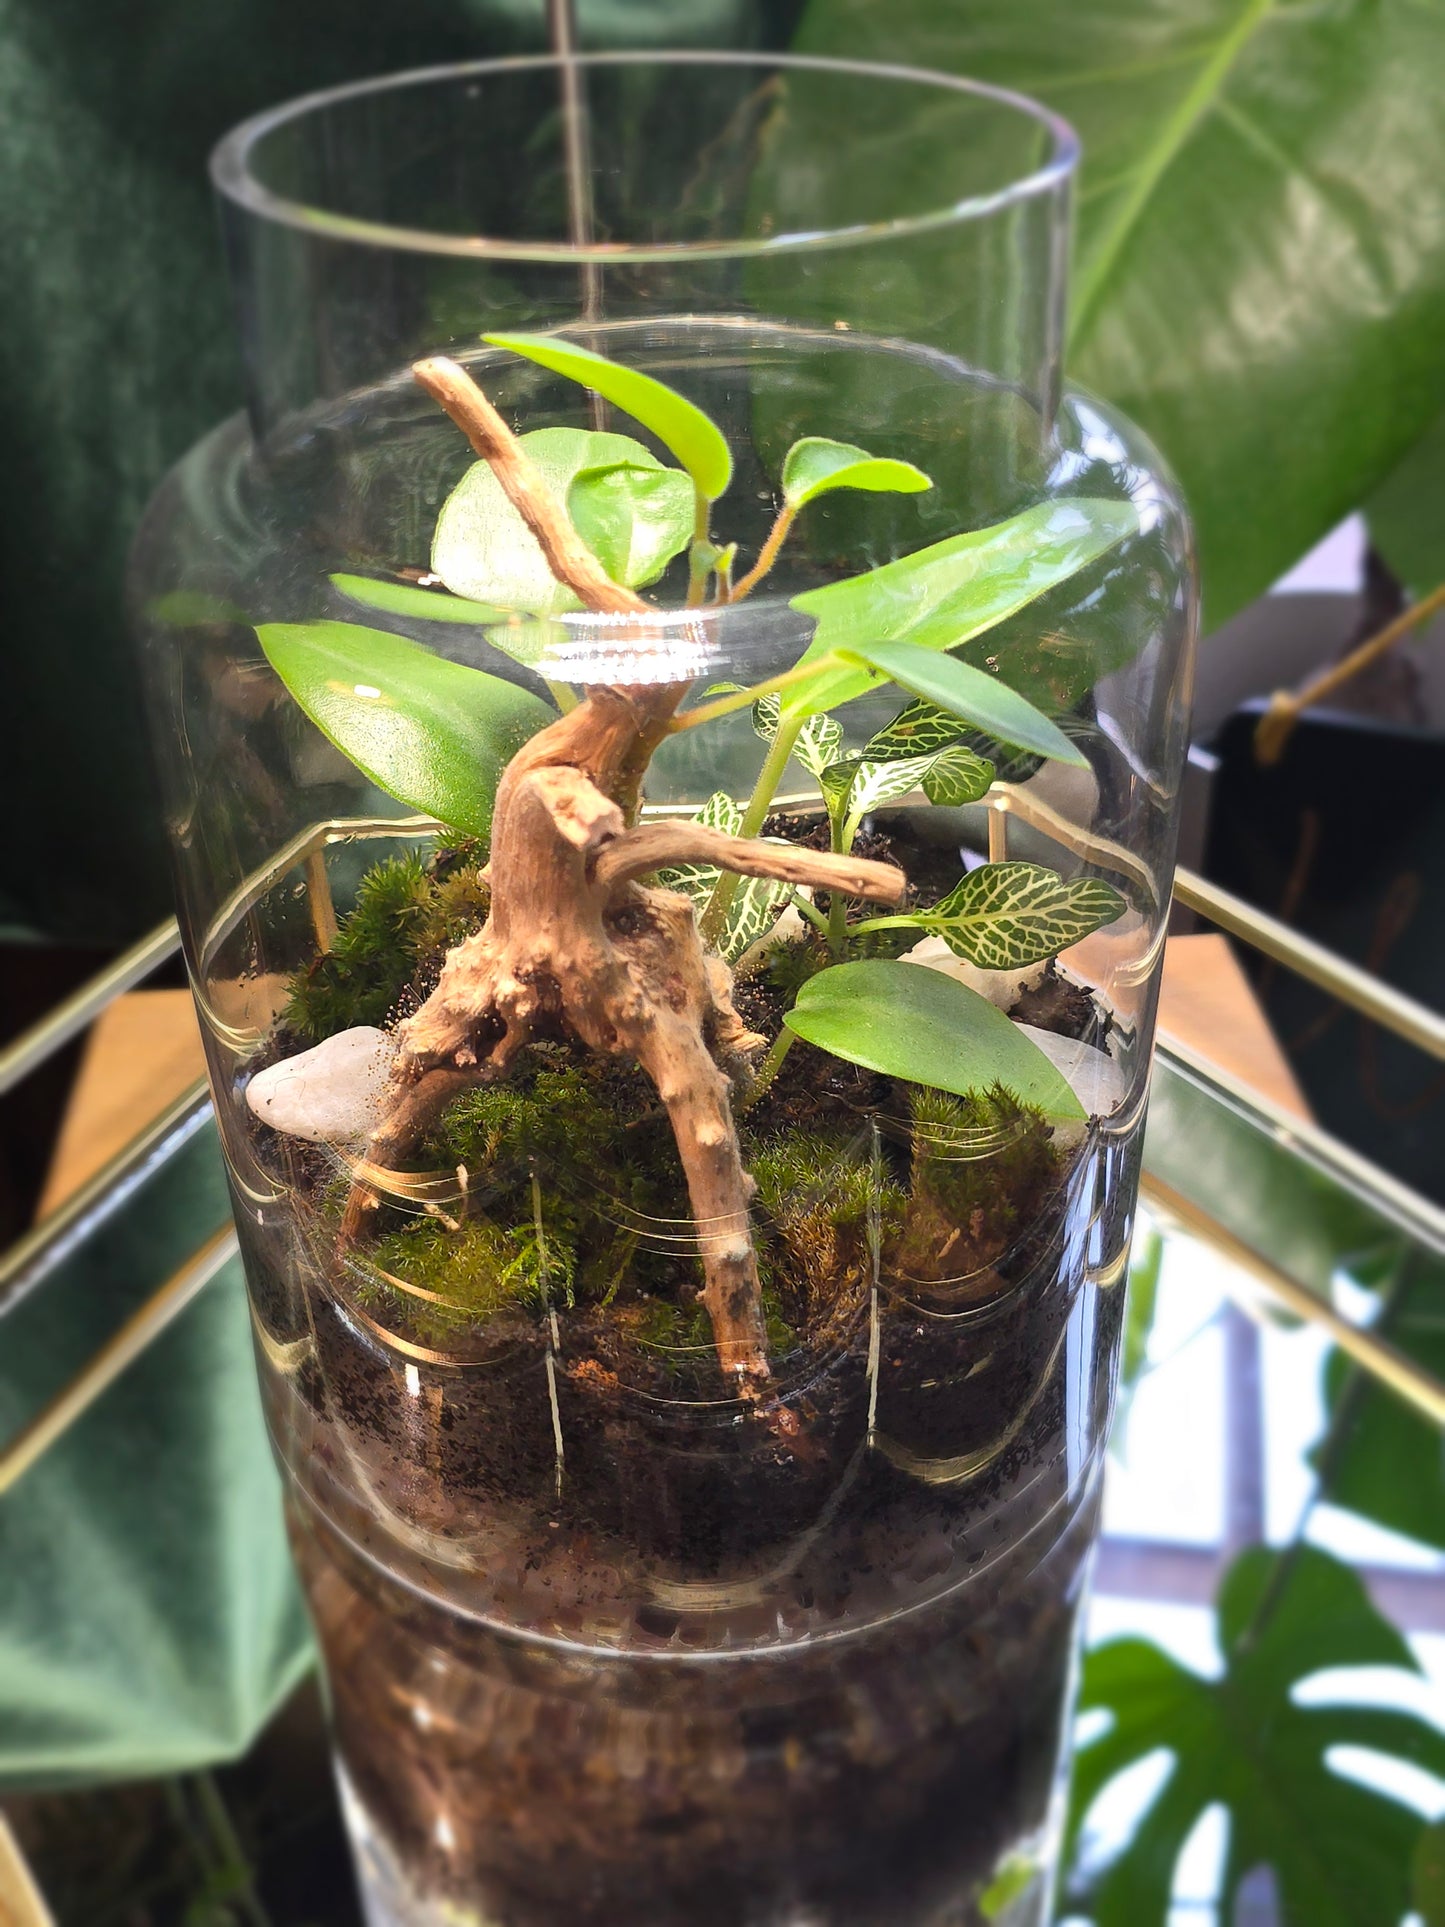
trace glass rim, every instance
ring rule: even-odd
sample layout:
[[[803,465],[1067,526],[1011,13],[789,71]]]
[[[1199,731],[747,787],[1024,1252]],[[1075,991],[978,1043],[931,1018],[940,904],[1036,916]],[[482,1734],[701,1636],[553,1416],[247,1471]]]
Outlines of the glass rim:
[[[323,239],[419,254],[564,265],[744,258],[796,253],[905,237],[962,222],[979,220],[1066,186],[1076,170],[1080,152],[1079,137],[1068,121],[1023,93],[929,68],[816,56],[716,50],[634,50],[565,55],[520,55],[407,69],[304,94],[253,115],[232,128],[212,150],[209,175],[218,194],[249,213]],[[443,233],[354,217],[291,199],[268,188],[253,173],[251,163],[258,145],[276,129],[334,104],[449,80],[528,72],[646,65],[669,67],[760,67],[901,81],[989,101],[1034,121],[1051,138],[1051,153],[1040,166],[995,190],[894,219],[760,237],[685,242],[627,243],[516,240]]]

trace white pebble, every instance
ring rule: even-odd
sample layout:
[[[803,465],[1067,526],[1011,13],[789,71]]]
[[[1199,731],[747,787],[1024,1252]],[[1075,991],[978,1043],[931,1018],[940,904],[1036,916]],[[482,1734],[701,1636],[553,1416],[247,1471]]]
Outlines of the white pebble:
[[[1088,1044],[1026,1023],[1016,1026],[1048,1057],[1069,1084],[1087,1115],[1100,1118],[1107,1117],[1123,1103],[1128,1093],[1127,1079],[1120,1065],[1106,1052]]]
[[[246,1087],[246,1101],[255,1115],[275,1130],[312,1141],[339,1143],[364,1141],[380,1121],[382,1098],[396,1048],[394,1037],[378,1028],[363,1026],[338,1033],[309,1050],[286,1059],[255,1074]]]
[[[919,963],[953,977],[970,989],[984,996],[998,1008],[1007,1012],[1024,990],[1035,988],[1043,979],[1048,967],[1047,960],[1016,970],[995,971],[982,969],[951,951],[942,936],[928,936],[903,955],[902,960]]]

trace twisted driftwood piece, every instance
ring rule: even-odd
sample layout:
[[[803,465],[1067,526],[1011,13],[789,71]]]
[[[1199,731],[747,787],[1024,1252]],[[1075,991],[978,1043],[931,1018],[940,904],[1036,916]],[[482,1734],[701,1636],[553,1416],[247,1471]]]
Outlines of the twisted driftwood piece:
[[[487,923],[448,953],[436,990],[400,1030],[385,1115],[365,1154],[372,1165],[395,1167],[451,1099],[468,1086],[502,1077],[534,1038],[569,1035],[599,1052],[633,1058],[653,1080],[673,1127],[700,1239],[705,1303],[724,1374],[746,1396],[757,1397],[769,1375],[760,1289],[748,1207],[753,1186],[742,1165],[723,1063],[739,1064],[765,1041],[746,1030],[731,1002],[731,972],[701,947],[688,897],[637,880],[667,865],[690,861],[896,904],[906,881],[894,866],[730,836],[686,821],[635,824],[643,774],[687,686],[591,686],[579,705],[534,736],[509,763],[498,784],[489,870],[491,906]],[[602,572],[506,425],[468,375],[450,360],[418,362],[414,376],[466,434],[540,544],[551,570],[591,610],[635,615],[643,635],[650,607]],[[358,1183],[349,1202],[343,1238],[357,1238],[375,1195]]]

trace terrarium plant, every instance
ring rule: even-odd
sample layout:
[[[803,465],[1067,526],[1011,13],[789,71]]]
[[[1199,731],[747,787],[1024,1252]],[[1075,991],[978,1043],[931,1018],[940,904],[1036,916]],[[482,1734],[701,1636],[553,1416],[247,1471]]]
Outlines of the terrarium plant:
[[[913,793],[955,808],[983,798],[1003,757],[1086,761],[1057,723],[995,675],[947,653],[1098,557],[1137,525],[1134,509],[1112,500],[1051,501],[990,529],[958,536],[796,598],[818,627],[797,665],[749,687],[717,686],[686,708],[687,682],[549,684],[558,714],[515,685],[359,624],[263,625],[264,651],[301,707],[379,786],[473,841],[477,926],[460,934],[416,1008],[402,1015],[414,965],[384,985],[379,1008],[402,1018],[387,1037],[368,1030],[361,1052],[318,1047],[359,1099],[353,1136],[366,1136],[337,1232],[345,1255],[379,1229],[390,1180],[428,1143],[467,1092],[488,1091],[464,1169],[468,1193],[485,1177],[486,1132],[506,1131],[508,1092],[535,1111],[540,1073],[562,1052],[579,1053],[599,1094],[602,1063],[640,1068],[667,1114],[700,1236],[701,1292],[724,1380],[767,1412],[770,1364],[765,1297],[734,1113],[762,1105],[796,1040],[907,1086],[934,1139],[1012,1130],[1042,1151],[1056,1123],[1086,1115],[1060,1068],[982,989],[902,958],[925,938],[979,972],[1026,972],[1120,915],[1125,900],[1099,877],[1065,878],[1033,862],[986,862],[922,901],[900,867],[859,854],[860,835],[880,809]],[[616,618],[618,643],[645,655],[654,608],[639,591],[685,557],[687,607],[704,611],[741,602],[764,580],[807,504],[831,490],[921,492],[930,479],[915,466],[817,435],[796,441],[781,466],[778,514],[757,558],[746,569],[713,520],[733,467],[726,440],[703,412],[661,381],[557,338],[494,335],[487,340],[575,380],[640,423],[682,466],[669,466],[631,436],[559,427],[516,436],[461,366],[432,358],[412,370],[481,457],[450,496],[437,523],[429,588],[342,579],[343,592],[389,609],[470,619],[521,665],[542,659],[550,618],[579,608]],[[692,818],[646,814],[647,765],[661,742],[747,706],[769,749],[747,799],[717,793]],[[257,1077],[250,1100],[259,1117],[307,1135],[336,1138],[336,1075],[291,1061]],[[826,849],[769,824],[778,787],[793,756],[818,785]],[[883,682],[909,698],[894,720],[850,753],[834,711]],[[777,1022],[755,1031],[734,1003],[734,967],[750,955],[774,992]],[[429,1266],[478,1261],[460,1217],[423,1227]],[[1016,1204],[984,1186],[970,1207],[984,1221]],[[540,1280],[490,1247],[481,1262],[535,1288]],[[940,1263],[961,1234],[931,1200]],[[424,876],[405,873],[403,918],[426,900]],[[563,1081],[553,1101],[565,1112],[583,1087]],[[900,1235],[919,1244],[918,1211]],[[548,1243],[542,1218],[531,1273]]]

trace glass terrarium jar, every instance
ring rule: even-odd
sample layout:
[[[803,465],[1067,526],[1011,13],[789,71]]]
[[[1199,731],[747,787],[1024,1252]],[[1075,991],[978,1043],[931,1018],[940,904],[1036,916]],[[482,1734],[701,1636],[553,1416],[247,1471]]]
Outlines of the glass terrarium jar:
[[[1187,711],[1195,600],[1187,523],[1153,452],[1125,422],[1059,380],[1073,136],[1031,103],[946,76],[777,57],[510,60],[406,75],[293,103],[237,130],[214,162],[251,383],[250,408],[191,451],[159,490],[136,545],[132,584],[193,973],[247,1266],[266,1407],[329,1688],[342,1784],[372,1923],[1032,1923],[1046,1915],[1071,1671],[1113,1390]],[[423,1019],[538,882],[501,844],[525,779],[497,774],[528,734],[614,699],[660,720],[627,785],[600,778],[610,825],[567,829],[577,866],[534,923],[525,1036],[489,1012],[457,1036],[416,1128],[397,1125]],[[496,477],[411,369],[448,355],[536,453],[574,525],[640,589],[618,610],[587,601],[534,545],[529,588],[500,599]],[[597,978],[543,968],[612,864],[604,936],[674,1012],[646,945],[710,943],[698,1089],[725,1092],[712,1129],[635,1033],[578,1015]],[[664,383],[716,424],[732,461],[726,489],[699,483],[683,431],[540,359],[539,336]],[[623,843],[685,851],[703,827],[764,834],[774,873],[730,884],[725,863],[621,864]],[[847,600],[832,699],[802,715],[798,661],[839,631],[839,587],[879,569],[864,604]],[[977,671],[988,713],[965,718],[916,682],[920,653]],[[646,491],[692,503],[690,527],[637,563]],[[822,995],[861,967],[908,1018]],[[743,1185],[741,1210],[699,1209],[707,1156]],[[624,491],[630,549],[576,479],[585,439],[590,486]],[[824,887],[826,865],[858,859],[882,904]],[[473,728],[468,671],[512,734]],[[306,1117],[257,1096],[311,1078]],[[1045,721],[1009,734],[1000,687]],[[901,639],[913,684],[867,656]],[[447,546],[472,490],[494,504]]]

